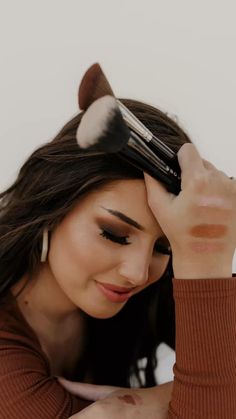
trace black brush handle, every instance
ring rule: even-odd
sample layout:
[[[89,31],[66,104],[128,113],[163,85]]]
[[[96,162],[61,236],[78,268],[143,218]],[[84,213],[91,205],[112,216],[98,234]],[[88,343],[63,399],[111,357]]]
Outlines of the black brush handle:
[[[143,140],[145,144],[149,149],[153,151],[155,155],[169,166],[172,170],[174,172],[180,177],[181,171],[178,160],[177,155],[168,145],[150,131],[130,110],[121,102],[117,99],[117,102],[125,122],[131,131],[131,136],[133,134]]]
[[[168,191],[176,195],[178,195],[181,189],[181,179],[175,176],[168,171],[168,168],[164,173],[163,169],[153,165],[149,160],[135,150],[127,146],[119,152],[119,155],[124,159],[132,164],[139,169],[146,172],[155,178],[163,183]]]
[[[172,149],[171,151],[167,153],[163,147],[163,143],[156,137],[153,136],[152,140],[149,142],[147,144],[152,151],[168,165],[180,176],[181,172],[181,171],[178,160],[177,155]]]

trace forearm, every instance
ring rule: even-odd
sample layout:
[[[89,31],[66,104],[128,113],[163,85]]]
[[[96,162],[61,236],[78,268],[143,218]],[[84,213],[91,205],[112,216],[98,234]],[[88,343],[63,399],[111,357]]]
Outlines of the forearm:
[[[180,279],[173,279],[176,313],[176,363],[174,367],[174,379],[173,390],[167,418],[176,419],[224,418],[231,419],[235,418],[236,404],[236,364],[235,360],[236,346],[235,336],[236,332],[236,280],[228,278],[229,279],[202,279],[190,281],[184,281]]]
[[[68,419],[118,419],[122,418],[137,419],[166,419],[167,417],[168,407],[171,397],[173,382],[169,382],[161,385],[149,388],[135,389],[123,388],[116,391],[114,386],[111,394],[104,398],[100,399],[93,403],[90,407],[71,417]],[[97,386],[102,391],[106,386]],[[107,385],[108,392],[109,387]],[[94,389],[96,393],[96,387]],[[91,390],[93,392],[92,387]]]
[[[174,382],[172,381],[156,386],[149,390],[153,392],[153,406],[155,403],[158,404],[159,411],[159,414],[157,419],[166,419],[168,418],[168,414],[169,404],[171,402],[173,387]]]
[[[184,279],[188,280],[195,279],[206,279],[227,278],[231,277],[232,273],[232,266],[233,254],[227,255],[222,255],[218,253],[212,255],[208,252],[196,254],[197,253],[190,250],[181,253],[173,254],[173,267],[174,277],[177,279]]]

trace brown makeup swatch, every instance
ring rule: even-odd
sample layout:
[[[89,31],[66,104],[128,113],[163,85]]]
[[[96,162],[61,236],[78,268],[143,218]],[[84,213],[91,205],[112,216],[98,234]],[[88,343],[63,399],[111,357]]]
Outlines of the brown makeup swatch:
[[[195,226],[190,229],[190,235],[194,237],[203,238],[207,238],[211,239],[216,238],[220,238],[226,235],[228,229],[225,225],[211,224],[201,224]]]
[[[128,404],[136,405],[138,404],[142,404],[141,399],[141,398],[137,396],[135,397],[131,396],[133,395],[131,395],[126,394],[128,395],[120,396],[118,398],[119,400]]]

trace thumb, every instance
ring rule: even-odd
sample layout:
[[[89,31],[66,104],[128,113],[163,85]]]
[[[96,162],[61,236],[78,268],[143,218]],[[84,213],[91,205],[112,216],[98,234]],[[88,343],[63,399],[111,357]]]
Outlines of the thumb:
[[[119,387],[107,386],[99,385],[84,383],[70,381],[66,379],[59,377],[57,379],[62,386],[71,393],[80,397],[86,400],[94,401],[102,399],[108,396],[113,392],[119,389]]]
[[[158,212],[162,213],[167,208],[169,203],[172,201],[175,196],[175,195],[167,191],[167,190],[163,184],[159,181],[155,179],[151,176],[144,172],[144,177],[147,194],[148,205],[149,205],[155,216],[158,216]]]
[[[181,189],[184,189],[185,187],[191,179],[200,174],[204,174],[206,171],[206,167],[205,169],[204,163],[197,149],[194,144],[190,143],[185,143],[179,150],[177,154],[179,163],[181,170]]]

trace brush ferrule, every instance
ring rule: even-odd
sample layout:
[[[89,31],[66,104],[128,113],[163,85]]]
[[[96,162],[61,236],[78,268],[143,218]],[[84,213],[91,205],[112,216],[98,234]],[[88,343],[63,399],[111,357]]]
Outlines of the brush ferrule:
[[[118,105],[119,107],[123,117],[128,126],[132,129],[139,135],[148,142],[150,142],[153,136],[151,132],[145,126],[126,106],[121,102],[117,99]]]
[[[175,158],[175,154],[168,146],[155,136],[152,133],[130,110],[121,102],[117,99],[117,101],[118,105],[123,117],[129,128],[139,135],[141,137],[147,142],[151,142],[156,146],[154,147],[160,150],[164,156],[165,156],[169,159]]]
[[[162,172],[165,174],[168,173],[177,178],[179,178],[178,174],[174,171],[153,152],[137,134],[131,131],[131,135],[128,141],[127,146],[139,152],[141,156],[142,155],[143,158],[147,159],[148,162],[152,164]]]

